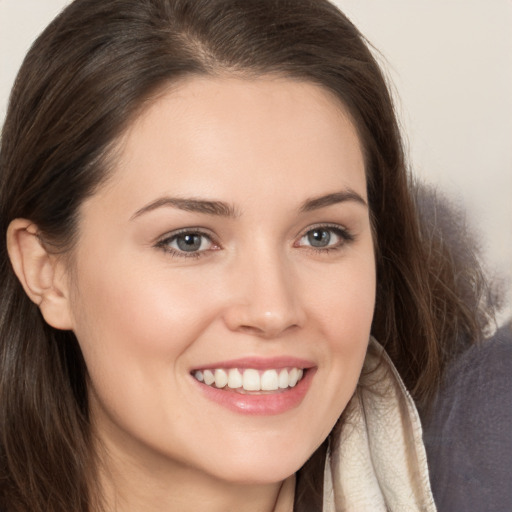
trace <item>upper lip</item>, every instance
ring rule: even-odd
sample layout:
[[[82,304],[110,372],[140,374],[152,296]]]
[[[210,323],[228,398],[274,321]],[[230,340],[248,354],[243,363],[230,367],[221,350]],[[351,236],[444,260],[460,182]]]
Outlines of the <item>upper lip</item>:
[[[314,367],[316,365],[309,360],[290,356],[282,356],[278,357],[267,358],[257,357],[246,357],[210,363],[194,367],[192,371],[198,370],[215,369],[219,368],[228,369],[232,368],[265,370],[266,369],[299,368],[306,369]]]

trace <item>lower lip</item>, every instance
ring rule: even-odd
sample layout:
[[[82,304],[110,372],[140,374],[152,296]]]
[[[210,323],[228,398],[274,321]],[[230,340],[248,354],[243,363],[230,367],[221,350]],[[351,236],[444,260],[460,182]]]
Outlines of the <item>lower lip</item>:
[[[279,392],[264,394],[242,394],[235,391],[225,390],[212,387],[198,381],[192,377],[206,398],[238,413],[250,415],[277,415],[298,407],[304,398],[309,388],[316,369],[310,368],[304,374],[303,378],[299,381],[295,387]]]

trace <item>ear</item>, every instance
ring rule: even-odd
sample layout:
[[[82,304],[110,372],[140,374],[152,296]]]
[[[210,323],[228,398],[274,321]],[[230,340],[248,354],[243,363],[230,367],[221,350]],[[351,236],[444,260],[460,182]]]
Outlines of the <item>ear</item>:
[[[66,267],[62,258],[48,252],[38,234],[37,226],[28,220],[18,218],[11,222],[7,231],[7,249],[14,271],[28,296],[39,308],[44,318],[48,324],[58,329],[72,330],[72,317],[70,312],[69,293]]]

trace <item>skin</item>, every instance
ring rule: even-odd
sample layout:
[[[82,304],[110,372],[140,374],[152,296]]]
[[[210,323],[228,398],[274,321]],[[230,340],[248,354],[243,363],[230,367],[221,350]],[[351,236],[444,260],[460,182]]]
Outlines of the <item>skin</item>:
[[[79,341],[88,368],[91,417],[103,450],[102,481],[109,510],[126,511],[264,511],[273,509],[282,481],[295,473],[329,433],[355,389],[368,342],[375,298],[375,260],[367,201],[364,162],[356,130],[341,104],[320,86],[278,78],[195,78],[163,92],[130,127],[118,145],[118,156],[111,180],[81,206],[78,244],[71,268],[66,268],[69,322]],[[307,393],[299,405],[281,414],[246,416],[205,398],[190,370],[213,363],[248,356],[264,357],[291,356],[311,361],[316,370]],[[167,205],[140,211],[165,196],[225,202],[231,208],[231,216],[189,211]],[[186,227],[206,233],[195,256],[184,256],[172,235]],[[301,211],[307,200],[347,191],[360,197]],[[331,239],[327,247],[314,248],[306,233],[323,225]]]

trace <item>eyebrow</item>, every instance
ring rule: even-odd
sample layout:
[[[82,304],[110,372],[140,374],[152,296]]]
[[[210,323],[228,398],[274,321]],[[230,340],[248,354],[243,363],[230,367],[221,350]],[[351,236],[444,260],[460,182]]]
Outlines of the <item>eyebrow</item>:
[[[186,211],[194,212],[224,217],[235,218],[239,216],[239,213],[235,207],[227,203],[220,201],[205,200],[196,198],[184,198],[170,197],[166,196],[155,200],[136,211],[129,220],[132,220],[146,213],[162,207],[171,207]],[[352,190],[348,189],[347,190],[333,193],[309,199],[304,202],[299,209],[299,213],[304,213],[347,201],[354,201],[367,207],[367,203],[359,194]]]
[[[368,207],[367,203],[361,195],[350,189],[333,193],[306,200],[301,206],[299,210],[302,213],[319,209],[336,204],[349,201],[353,201],[362,205]]]
[[[215,201],[192,198],[185,198],[167,197],[167,196],[158,199],[141,208],[134,213],[130,220],[132,220],[146,213],[162,207],[171,207],[186,211],[201,213],[225,217],[236,217],[239,215],[236,209],[232,205],[219,201]]]

